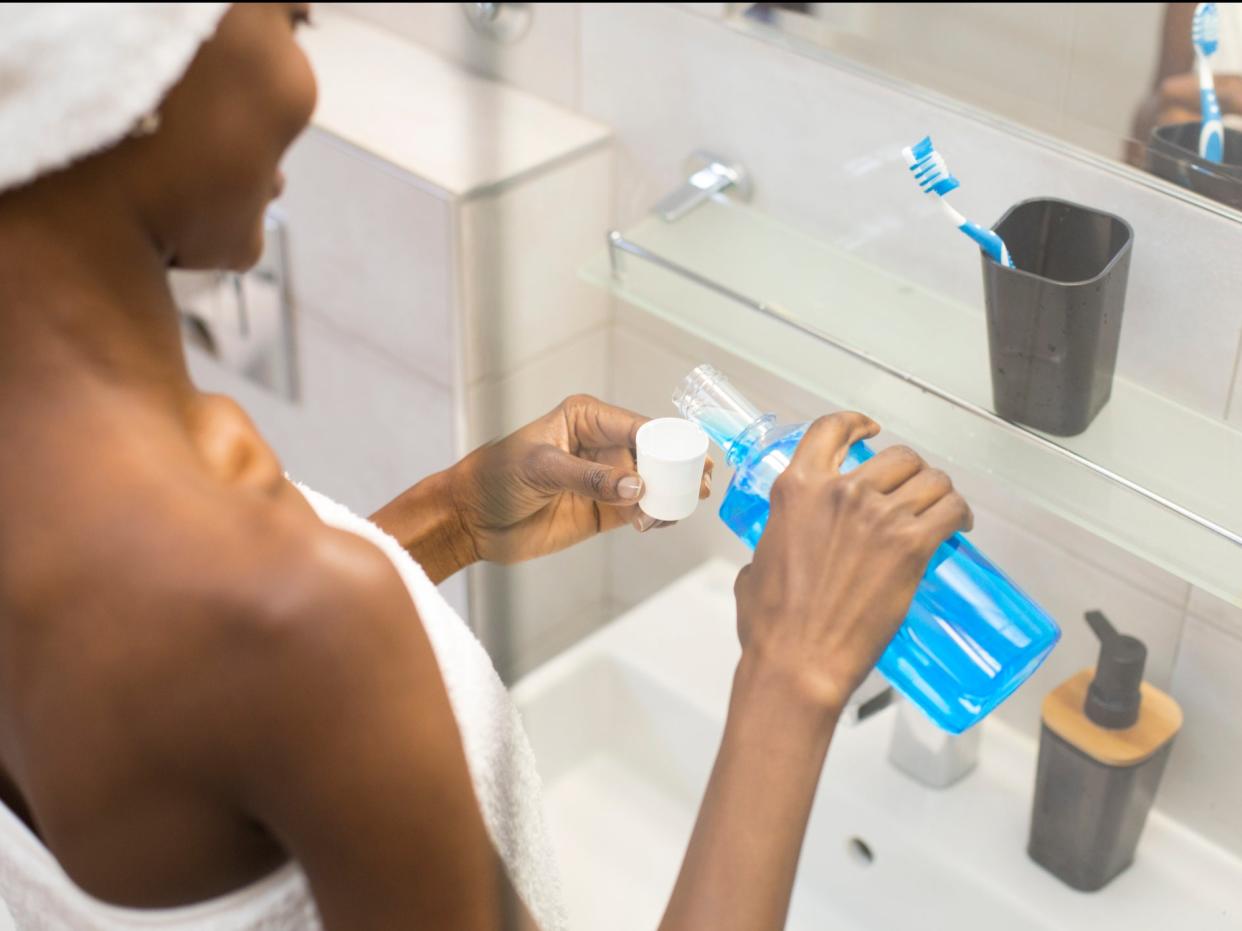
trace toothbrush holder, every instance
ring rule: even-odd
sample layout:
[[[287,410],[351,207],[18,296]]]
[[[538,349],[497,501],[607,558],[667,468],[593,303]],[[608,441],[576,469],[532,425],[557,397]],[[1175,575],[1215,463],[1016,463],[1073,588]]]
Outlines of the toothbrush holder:
[[[1146,168],[1154,174],[1187,189],[1230,207],[1242,209],[1242,133],[1225,126],[1222,163],[1212,163],[1200,157],[1198,151],[1201,121],[1193,121],[1159,126],[1152,130],[1146,153]]]
[[[1016,268],[1008,268],[983,255],[983,275],[994,406],[998,415],[1060,437],[1082,433],[1109,399],[1116,361],[1133,239],[1132,226],[1117,216],[1064,200],[1039,198],[1021,202],[1008,209],[994,228],[1007,245]]]

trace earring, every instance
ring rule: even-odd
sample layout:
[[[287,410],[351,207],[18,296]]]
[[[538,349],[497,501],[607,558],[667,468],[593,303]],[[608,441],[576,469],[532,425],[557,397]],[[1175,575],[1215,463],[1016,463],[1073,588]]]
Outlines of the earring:
[[[158,131],[161,123],[161,118],[158,111],[151,111],[140,118],[130,132],[130,136],[136,138],[148,136],[152,135]]]

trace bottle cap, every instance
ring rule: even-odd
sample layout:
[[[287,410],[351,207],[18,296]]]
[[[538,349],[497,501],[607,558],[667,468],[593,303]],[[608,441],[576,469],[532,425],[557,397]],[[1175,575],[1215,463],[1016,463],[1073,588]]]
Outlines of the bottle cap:
[[[637,468],[646,488],[638,506],[648,515],[659,520],[675,521],[689,517],[697,507],[705,460],[709,444],[707,435],[693,422],[681,418],[670,417],[651,420],[641,426],[636,434]]]
[[[1138,719],[1141,702],[1141,687],[1147,650],[1144,644],[1135,637],[1119,634],[1101,611],[1091,611],[1086,613],[1086,620],[1102,643],[1094,677],[1089,687],[1084,706],[1085,715],[1095,724],[1109,729],[1123,729],[1132,726]]]

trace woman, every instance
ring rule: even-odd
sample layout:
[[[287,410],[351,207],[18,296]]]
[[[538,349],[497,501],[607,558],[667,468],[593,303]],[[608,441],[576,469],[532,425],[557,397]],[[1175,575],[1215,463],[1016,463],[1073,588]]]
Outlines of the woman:
[[[374,544],[322,522],[243,413],[230,400],[198,393],[187,378],[167,268],[247,268],[260,253],[263,207],[280,190],[278,160],[311,117],[314,81],[293,34],[308,12],[303,4],[253,4],[206,16],[170,35],[193,40],[154,112],[55,166],[0,160],[0,416],[5,438],[0,470],[0,796],[83,891],[117,906],[173,908],[247,888],[289,863],[313,892],[313,906],[226,924],[225,905],[203,927],[370,929],[536,927],[485,824],[426,621],[434,606]],[[887,450],[844,478],[836,471],[847,445],[879,429],[858,413],[817,420],[774,490],[769,528],[736,586],[741,655],[721,751],[662,928],[780,928],[817,779],[842,705],[896,630],[935,545],[970,522],[969,510],[946,478],[903,447]],[[637,518],[632,438],[643,417],[577,396],[534,423],[412,487],[373,517],[437,582],[480,558],[512,562],[549,553]],[[11,42],[0,55],[0,116],[25,93]],[[190,6],[156,4],[114,15],[197,18]],[[24,927],[41,927],[35,908],[10,901]],[[97,927],[123,927],[113,912]],[[80,122],[56,128],[82,136]]]

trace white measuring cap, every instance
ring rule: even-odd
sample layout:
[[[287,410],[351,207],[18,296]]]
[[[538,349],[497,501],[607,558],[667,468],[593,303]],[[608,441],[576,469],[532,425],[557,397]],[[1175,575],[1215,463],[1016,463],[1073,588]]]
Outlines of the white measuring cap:
[[[693,422],[682,418],[668,417],[651,420],[641,426],[636,434],[637,468],[646,488],[638,506],[648,515],[659,520],[674,521],[689,517],[697,507],[704,465],[709,443],[707,435]]]

